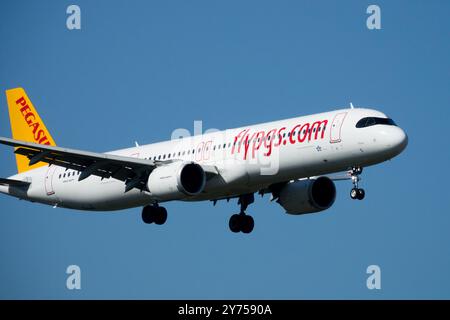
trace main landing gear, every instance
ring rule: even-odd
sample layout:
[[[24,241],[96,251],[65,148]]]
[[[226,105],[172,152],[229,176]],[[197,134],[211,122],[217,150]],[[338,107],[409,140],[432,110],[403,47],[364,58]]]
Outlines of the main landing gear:
[[[235,233],[242,232],[246,234],[251,233],[254,228],[254,220],[252,216],[246,214],[245,211],[247,209],[248,205],[254,202],[254,196],[255,195],[251,194],[240,195],[238,203],[240,206],[240,214],[235,214],[230,217],[229,223],[229,227],[231,231]]]
[[[365,195],[365,193],[364,189],[358,187],[358,182],[360,181],[360,177],[359,176],[362,172],[363,168],[359,167],[353,167],[350,171],[352,183],[353,183],[353,188],[351,189],[350,196],[352,199],[356,199],[360,200],[364,199]]]
[[[142,208],[142,219],[145,223],[149,224],[154,223],[158,225],[161,225],[165,223],[167,219],[167,211],[164,207],[160,207],[158,204],[148,205]]]

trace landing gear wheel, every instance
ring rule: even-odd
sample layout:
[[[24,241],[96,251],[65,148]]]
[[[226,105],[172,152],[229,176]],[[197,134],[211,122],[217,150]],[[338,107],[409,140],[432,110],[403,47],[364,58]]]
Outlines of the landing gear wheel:
[[[155,211],[154,218],[153,217],[155,224],[160,225],[164,224],[166,222],[167,218],[167,210],[163,207],[158,207],[153,211]]]
[[[246,215],[242,215],[244,216],[241,216],[242,223],[241,230],[243,233],[247,234],[252,232],[254,228],[254,220],[252,216]]]
[[[364,189],[356,188],[352,188],[350,194],[351,198],[354,199],[363,200],[365,196],[365,192]]]
[[[358,190],[360,190],[356,188],[352,188],[350,193],[350,197],[353,199],[358,199],[358,194],[359,194]]]
[[[241,231],[241,216],[238,214],[233,214],[230,218],[229,223],[229,227],[232,232],[237,233]]]
[[[161,225],[165,223],[167,219],[167,211],[164,207],[160,207],[156,205],[148,205],[142,208],[142,219],[144,223],[149,224],[154,223],[158,225]]]
[[[238,204],[240,205],[240,214],[234,214],[230,217],[229,222],[229,227],[231,231],[235,233],[242,232],[247,234],[253,231],[254,227],[254,220],[251,216],[247,216],[245,212],[248,206],[248,205],[254,202],[254,194],[253,193],[249,194],[246,194],[239,196]]]
[[[357,199],[359,200],[363,200],[365,196],[365,192],[364,189],[357,189]]]
[[[149,224],[153,223],[153,207],[151,206],[144,206],[142,210],[142,219],[144,223]]]

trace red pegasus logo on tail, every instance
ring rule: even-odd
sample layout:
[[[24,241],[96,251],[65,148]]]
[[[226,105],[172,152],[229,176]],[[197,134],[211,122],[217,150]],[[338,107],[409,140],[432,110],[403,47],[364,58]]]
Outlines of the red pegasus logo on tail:
[[[36,121],[36,115],[33,113],[24,97],[22,97],[16,100],[16,104],[20,107],[20,111],[24,119],[28,125],[32,130],[34,140],[39,144],[50,145],[50,143],[44,129],[39,129],[43,127],[41,123]]]

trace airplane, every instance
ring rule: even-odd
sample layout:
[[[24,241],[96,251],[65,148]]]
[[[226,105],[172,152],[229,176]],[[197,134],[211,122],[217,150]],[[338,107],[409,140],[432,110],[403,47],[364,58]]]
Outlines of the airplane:
[[[0,178],[0,192],[20,199],[63,208],[91,211],[112,211],[142,206],[142,221],[148,224],[163,225],[167,219],[167,210],[161,205],[165,202],[177,200],[189,202],[210,200],[215,204],[220,200],[237,199],[241,210],[229,218],[229,227],[232,232],[249,234],[254,228],[254,218],[246,213],[248,206],[253,203],[255,194],[271,194],[271,200],[277,202],[288,214],[297,215],[320,212],[329,208],[334,204],[336,196],[335,180],[350,179],[353,185],[350,192],[351,199],[363,200],[365,192],[359,185],[362,169],[391,159],[401,153],[409,142],[405,132],[383,113],[372,109],[355,107],[351,104],[350,108],[197,135],[103,153],[64,148],[57,145],[22,87],[6,91],[12,134],[12,138],[0,137],[0,143],[14,148],[18,173],[8,178]]]

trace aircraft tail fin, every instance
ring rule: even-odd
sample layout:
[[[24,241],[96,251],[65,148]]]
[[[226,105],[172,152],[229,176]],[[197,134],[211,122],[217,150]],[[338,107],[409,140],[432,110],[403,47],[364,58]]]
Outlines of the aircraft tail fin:
[[[54,146],[56,145],[50,133],[31,102],[23,88],[16,88],[12,89],[6,90],[6,94],[9,112],[12,135],[13,139],[47,145]],[[30,166],[27,157],[16,153],[16,158],[17,168],[19,173],[47,165],[47,163],[39,162]]]

